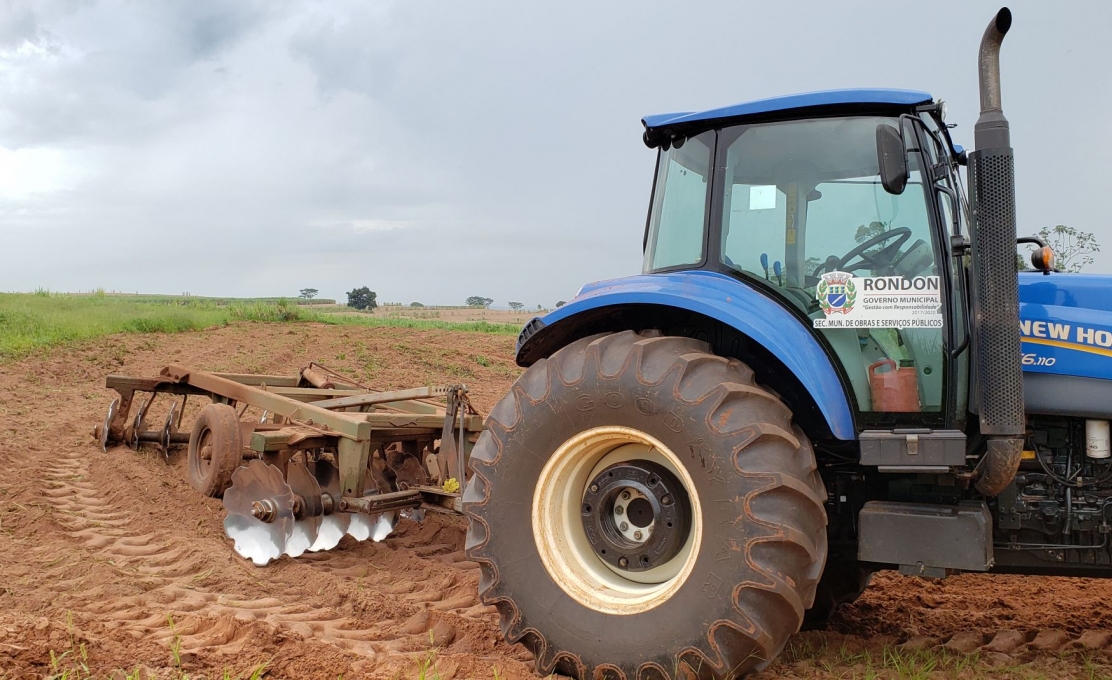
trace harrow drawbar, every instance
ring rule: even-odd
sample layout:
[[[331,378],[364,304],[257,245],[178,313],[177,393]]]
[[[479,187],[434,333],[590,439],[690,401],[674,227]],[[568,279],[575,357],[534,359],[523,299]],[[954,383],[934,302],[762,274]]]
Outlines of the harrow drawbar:
[[[105,385],[120,395],[110,405],[105,420],[92,431],[103,451],[121,442],[136,450],[145,443],[154,444],[167,458],[174,447],[187,444],[186,475],[192,485],[207,496],[222,497],[227,514],[223,525],[238,554],[261,566],[281,556],[335,548],[345,533],[359,540],[381,540],[391,533],[401,513],[419,521],[427,511],[459,513],[469,454],[484,424],[468,400],[466,386],[454,385],[386,391],[372,390],[315,363],[293,376],[210,373],[171,363],[154,378],[109,375]],[[150,408],[160,394],[172,399],[168,411],[157,428],[147,424]],[[192,396],[208,401],[194,416],[188,432],[181,426]]]

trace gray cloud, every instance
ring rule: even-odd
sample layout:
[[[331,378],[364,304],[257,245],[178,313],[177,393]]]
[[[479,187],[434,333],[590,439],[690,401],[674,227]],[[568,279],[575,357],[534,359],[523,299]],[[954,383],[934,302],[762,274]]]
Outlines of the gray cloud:
[[[932,13],[913,3],[688,3],[680,14],[668,3],[376,3],[119,2],[8,3],[0,14],[0,290],[87,290],[96,288],[230,295],[292,294],[308,285],[336,298],[354,286],[369,285],[387,300],[457,303],[470,294],[548,304],[570,297],[583,282],[637,272],[654,155],[639,142],[641,114],[703,108],[790,92],[858,85],[924,88],[949,102],[958,140],[970,145],[977,100],[974,56],[982,28],[998,5],[979,0]],[[1004,96],[1017,150],[1021,232],[1060,222],[1097,233],[1112,254],[1112,233],[1101,200],[1112,139],[1103,125],[1075,125],[1112,106],[1101,68],[1112,61],[1112,46],[1100,33],[1112,15],[1106,3],[1074,3],[1069,13],[1048,3],[1019,2],[1003,56]],[[1112,256],[1103,253],[1098,266],[1112,269]]]

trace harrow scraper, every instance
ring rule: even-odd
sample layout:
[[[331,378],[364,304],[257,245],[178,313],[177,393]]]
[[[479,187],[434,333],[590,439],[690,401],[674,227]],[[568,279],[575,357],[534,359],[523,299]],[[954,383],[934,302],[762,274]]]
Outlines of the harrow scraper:
[[[152,379],[109,375],[105,385],[120,395],[110,405],[105,420],[92,431],[103,451],[119,443],[135,448],[152,443],[168,458],[173,447],[187,444],[186,477],[201,494],[222,498],[227,513],[223,526],[237,553],[260,567],[280,557],[335,548],[346,533],[359,541],[385,539],[402,515],[419,521],[427,511],[459,514],[468,458],[483,426],[462,385],[383,391],[368,388],[314,363],[294,376],[210,373],[171,363]],[[148,428],[148,413],[159,394],[171,398],[160,428]],[[208,402],[193,414],[188,399],[197,395]],[[188,412],[193,418],[188,432],[181,425]],[[140,399],[132,417],[136,394],[149,396]]]

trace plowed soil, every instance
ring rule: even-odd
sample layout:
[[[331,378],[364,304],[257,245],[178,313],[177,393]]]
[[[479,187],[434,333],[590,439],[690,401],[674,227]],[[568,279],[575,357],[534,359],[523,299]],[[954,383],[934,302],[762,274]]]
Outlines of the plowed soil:
[[[464,521],[432,515],[419,525],[405,520],[384,543],[343,541],[337,549],[259,568],[235,556],[223,532],[221,502],[199,496],[183,479],[184,449],[166,460],[153,449],[116,447],[102,453],[89,435],[115,393],[103,388],[105,374],[155,375],[164,364],[175,361],[206,370],[289,374],[315,360],[383,389],[463,382],[470,386],[473,403],[485,414],[516,377],[511,336],[385,328],[250,324],[181,335],[117,336],[0,365],[0,678],[247,678],[259,669],[273,678],[532,678],[530,653],[502,641],[494,613],[476,600],[477,568],[463,556]],[[826,632],[800,634],[762,677],[1109,677],[1106,654],[1112,653],[1112,584],[1094,580],[968,575],[937,582],[881,573],[858,603],[845,608]],[[162,423],[169,402],[154,406],[147,422]]]

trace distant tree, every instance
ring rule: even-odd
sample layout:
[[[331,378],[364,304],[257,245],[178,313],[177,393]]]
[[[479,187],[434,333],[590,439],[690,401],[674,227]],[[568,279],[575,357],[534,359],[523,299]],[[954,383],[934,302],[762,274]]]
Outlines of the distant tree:
[[[556,306],[555,304],[556,308],[557,308],[561,307],[566,304],[566,301],[560,300],[562,301],[557,301]]]
[[[300,297],[304,299],[311,299],[318,295],[318,289],[312,288],[305,288],[300,290]]]
[[[542,305],[538,304],[537,306],[537,310],[540,311],[544,310],[543,309]]]
[[[511,301],[508,304],[513,311],[519,311],[524,307],[523,303],[519,302],[515,302]]]
[[[1064,225],[1057,225],[1053,227],[1043,227],[1039,232],[1039,236],[1048,243],[1055,253],[1056,266],[1059,271],[1078,272],[1094,262],[1093,253],[1100,252],[1100,246],[1092,233],[1080,231],[1075,228]]]
[[[891,221],[886,222],[882,221],[874,221],[866,225],[859,225],[855,233],[855,240],[858,244],[863,243],[888,231],[891,225]],[[868,256],[873,256],[889,245],[890,241],[886,242],[882,241],[869,250],[864,251],[863,255]],[[809,268],[808,274],[814,271],[814,268]]]
[[[866,225],[859,225],[855,233],[855,242],[862,243],[888,230],[888,222],[874,221]]]
[[[413,302],[409,304],[411,308],[421,308],[425,306],[421,302],[417,302]]]
[[[471,296],[466,299],[467,306],[488,308],[493,303],[493,299],[480,296]]]
[[[354,289],[347,293],[348,301],[347,306],[360,310],[373,310],[378,306],[377,299],[377,294],[367,287],[363,287]]]

